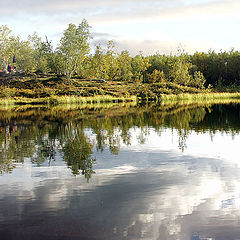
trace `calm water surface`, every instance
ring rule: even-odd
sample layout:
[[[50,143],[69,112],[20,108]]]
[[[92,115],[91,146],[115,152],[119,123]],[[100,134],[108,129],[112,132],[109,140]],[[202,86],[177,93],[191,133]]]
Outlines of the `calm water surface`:
[[[8,110],[1,110],[0,117],[0,239],[7,240],[29,239],[40,240],[70,240],[74,239],[89,240],[137,240],[141,239],[152,240],[201,240],[205,239],[226,240],[240,240],[240,161],[239,157],[240,143],[240,104],[202,105],[188,104],[184,105],[131,107],[93,108],[72,110],[68,108],[58,109],[31,108]]]

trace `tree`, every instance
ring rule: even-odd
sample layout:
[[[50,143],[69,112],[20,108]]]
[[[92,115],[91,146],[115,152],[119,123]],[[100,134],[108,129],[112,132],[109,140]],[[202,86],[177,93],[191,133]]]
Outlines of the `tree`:
[[[150,63],[151,64],[148,68],[147,71],[150,75],[151,74],[156,70],[160,71],[158,72],[163,72],[166,78],[168,79],[170,75],[170,70],[171,66],[170,62],[172,62],[173,56],[159,55],[161,54],[157,53],[156,54],[149,57]]]
[[[105,57],[103,53],[103,49],[102,49],[101,45],[97,45],[95,51],[95,53],[92,58],[91,64],[92,70],[94,77],[98,79],[102,79],[106,77],[105,70]]]
[[[37,71],[46,72],[48,72],[49,68],[48,70],[47,51],[47,47],[46,43],[42,41],[41,36],[40,38],[36,32],[35,32],[31,35],[29,35],[28,40],[30,43],[31,47],[34,51],[33,55],[33,59],[36,66],[35,67]]]
[[[148,83],[161,83],[166,82],[165,75],[163,71],[158,71],[160,70],[155,69],[152,74],[147,74],[147,79]]]
[[[195,71],[194,73],[194,77],[192,83],[189,85],[191,86],[199,88],[204,89],[206,80],[202,72],[198,71]]]
[[[131,63],[132,67],[133,78],[136,80],[141,80],[142,82],[144,73],[150,65],[149,58],[150,57],[144,57],[141,51],[140,53],[133,58]]]
[[[84,128],[82,126],[74,128],[69,124],[66,128],[66,133],[67,131],[62,149],[64,155],[64,159],[69,167],[71,167],[72,171],[73,174],[78,175],[81,170],[82,175],[84,175],[87,180],[89,180],[94,172],[93,167],[93,165],[96,160],[93,156],[92,158],[93,150],[93,146],[89,138],[85,136],[84,132]]]
[[[239,70],[240,62],[240,52],[233,49],[228,53],[228,59],[225,63],[226,67],[226,78],[228,81],[228,85],[232,84],[233,85],[240,85],[240,68]]]
[[[21,41],[23,42],[19,42],[19,47],[15,53],[17,61],[17,69],[20,70],[21,70],[26,73],[31,73],[35,71],[36,71],[36,63],[34,57],[34,51],[31,47],[31,45],[29,41]]]
[[[18,70],[21,70],[27,73],[29,73],[35,70],[36,70],[36,62],[34,58],[34,50],[31,45],[29,41],[21,41],[20,37],[19,36],[15,37],[15,36],[11,34],[11,30],[6,26],[1,26],[0,29],[0,50],[1,54],[2,66],[5,71],[7,70],[7,65],[12,62],[14,57],[16,60],[16,66]]]
[[[13,53],[12,44],[13,40],[13,36],[11,34],[12,31],[5,25],[2,25],[0,28],[0,51],[2,63],[2,66],[5,71],[7,71],[7,66],[11,57],[12,57]]]
[[[131,59],[130,55],[128,51],[122,51],[120,55],[119,55],[117,59],[119,72],[119,76],[120,80],[124,80],[126,81],[131,79],[132,77],[132,72]]]
[[[112,40],[108,42],[107,51],[105,58],[105,66],[107,74],[108,79],[113,80],[116,78],[117,74],[118,70],[119,71],[118,67],[117,58],[117,54],[115,50],[115,44]]]
[[[90,27],[86,20],[84,18],[83,20],[78,26],[78,27],[74,24],[69,24],[68,28],[64,31],[63,36],[60,41],[60,44],[58,48],[59,53],[62,55],[64,63],[64,75],[69,79],[71,78],[73,74],[77,71],[78,66],[83,62],[90,49],[89,43],[90,35]]]
[[[192,76],[189,73],[189,71],[192,66],[191,62],[189,60],[189,56],[185,53],[184,49],[180,46],[178,49],[178,55],[173,61],[171,72],[171,77],[173,82],[178,84],[188,86],[192,80]]]

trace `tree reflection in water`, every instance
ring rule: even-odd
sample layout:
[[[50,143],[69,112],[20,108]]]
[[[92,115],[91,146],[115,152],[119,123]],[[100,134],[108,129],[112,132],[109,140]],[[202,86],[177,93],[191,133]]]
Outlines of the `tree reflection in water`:
[[[93,168],[93,163],[95,162],[95,158],[92,157],[93,151],[93,145],[88,137],[87,137],[84,132],[84,128],[80,125],[75,126],[77,127],[73,127],[71,123],[65,126],[65,133],[62,146],[63,157],[69,167],[71,167],[72,171],[73,174],[78,175],[80,170],[87,180],[89,180],[94,172],[92,168]]]
[[[47,162],[50,166],[57,156],[62,157],[74,175],[83,174],[88,181],[94,172],[93,167],[96,160],[93,156],[95,146],[97,151],[103,151],[107,147],[112,154],[118,154],[122,143],[126,145],[131,145],[132,139],[131,130],[137,128],[141,130],[137,138],[140,144],[144,144],[149,134],[149,129],[154,129],[160,136],[164,128],[177,129],[179,138],[179,147],[183,152],[186,147],[186,140],[192,131],[201,132],[209,131],[214,136],[215,131],[230,132],[234,135],[239,132],[239,105],[235,104],[225,105],[187,104],[183,105],[177,104],[155,106],[133,107],[127,107],[108,109],[97,109],[91,112],[91,116],[87,108],[80,111],[76,109],[69,110],[64,108],[59,110],[45,109],[25,109],[25,111],[11,111],[6,114],[6,111],[0,111],[0,173],[10,173],[19,163],[23,163],[25,158],[30,158],[33,164],[40,166]],[[94,137],[89,136],[89,130],[91,131]]]

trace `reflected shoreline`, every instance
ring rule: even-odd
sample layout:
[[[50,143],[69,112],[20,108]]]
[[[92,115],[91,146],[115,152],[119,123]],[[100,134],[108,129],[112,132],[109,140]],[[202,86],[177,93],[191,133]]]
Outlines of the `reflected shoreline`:
[[[165,128],[178,131],[178,147],[183,152],[187,148],[186,141],[192,132],[203,133],[209,132],[212,138],[217,132],[230,133],[233,137],[240,132],[239,119],[240,105],[234,103],[209,105],[200,104],[189,104],[183,105],[175,103],[168,105],[148,105],[142,106],[122,105],[122,107],[98,108],[69,109],[61,108],[57,111],[54,107],[49,109],[36,107],[15,111],[0,111],[0,173],[10,173],[15,167],[17,163],[23,163],[26,157],[30,158],[33,164],[40,166],[47,161],[49,165],[55,160],[56,156],[61,157],[72,171],[73,175],[83,174],[88,181],[94,172],[93,166],[97,160],[93,155],[94,151],[104,152],[108,148],[112,155],[118,155],[122,143],[130,147],[132,143],[131,131],[136,128],[140,129],[137,138],[140,145],[144,144],[148,140],[149,129],[153,129],[160,136]]]

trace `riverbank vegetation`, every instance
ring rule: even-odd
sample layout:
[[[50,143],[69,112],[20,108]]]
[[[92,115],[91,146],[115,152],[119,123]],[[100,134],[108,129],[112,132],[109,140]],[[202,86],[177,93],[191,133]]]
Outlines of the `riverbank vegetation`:
[[[176,98],[181,98],[183,93],[192,94],[208,94],[214,92],[236,92],[240,90],[240,51],[234,50],[216,53],[212,49],[208,53],[196,52],[192,55],[188,54],[180,46],[175,55],[164,55],[157,53],[151,56],[144,56],[140,51],[138,55],[132,57],[127,50],[118,52],[113,41],[109,41],[106,47],[99,45],[91,47],[90,42],[91,38],[90,25],[84,20],[77,26],[71,23],[63,33],[60,41],[55,48],[47,36],[44,40],[36,33],[32,34],[27,40],[21,40],[19,36],[15,36],[7,26],[0,26],[0,67],[3,71],[0,75],[0,104],[24,103],[43,104],[97,102],[132,101],[137,99],[146,100],[158,100],[165,99],[167,95],[180,95]],[[12,64],[12,69],[16,67],[17,72],[7,75],[7,65]],[[190,96],[185,94],[185,98]]]

